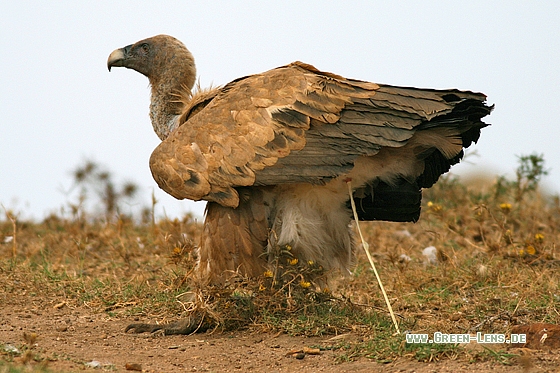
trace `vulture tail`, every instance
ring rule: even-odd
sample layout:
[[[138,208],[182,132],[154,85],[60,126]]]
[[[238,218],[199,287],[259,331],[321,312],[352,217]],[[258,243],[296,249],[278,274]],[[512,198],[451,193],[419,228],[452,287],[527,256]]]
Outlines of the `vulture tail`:
[[[464,154],[463,150],[451,158],[446,158],[437,148],[430,148],[423,152],[421,156],[424,160],[424,170],[413,183],[402,178],[393,185],[389,185],[382,182],[376,183],[367,188],[362,198],[354,197],[358,212],[359,220],[380,220],[402,222],[416,222],[419,218],[421,207],[421,188],[429,188],[438,180],[441,175],[449,171],[451,166],[459,162]],[[493,110],[493,106],[486,105],[484,95],[467,92],[451,91],[441,97],[449,104],[454,108],[446,114],[437,116],[423,122],[415,128],[416,132],[442,127],[452,128],[459,131],[463,149],[478,141],[480,134],[480,130],[489,125],[481,120]]]
[[[403,179],[399,179],[394,185],[389,185],[383,182],[381,182],[373,188],[373,194],[370,188],[363,198],[354,197],[359,220],[379,220],[399,222],[415,222],[419,219],[421,207],[421,190],[416,183],[412,184]],[[350,201],[347,204],[350,209]]]

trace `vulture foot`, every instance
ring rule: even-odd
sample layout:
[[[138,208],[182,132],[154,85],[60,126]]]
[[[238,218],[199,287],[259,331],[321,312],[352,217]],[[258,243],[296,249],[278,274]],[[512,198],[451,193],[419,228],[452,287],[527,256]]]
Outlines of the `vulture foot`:
[[[167,324],[157,324],[135,323],[130,324],[125,328],[125,332],[138,333],[152,333],[161,332],[165,335],[186,335],[206,331],[212,326],[206,321],[204,317],[189,317]]]

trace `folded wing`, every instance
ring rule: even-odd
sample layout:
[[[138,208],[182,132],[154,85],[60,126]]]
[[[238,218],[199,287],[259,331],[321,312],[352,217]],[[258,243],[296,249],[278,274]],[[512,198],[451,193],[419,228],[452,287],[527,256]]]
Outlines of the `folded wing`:
[[[236,207],[239,203],[238,187],[257,185],[265,186],[289,183],[308,183],[321,184],[350,171],[358,157],[376,155],[384,148],[403,148],[407,143],[416,141],[415,156],[426,164],[413,182],[418,188],[430,186],[462,156],[462,149],[478,139],[480,129],[486,125],[480,120],[492,110],[484,104],[485,95],[455,90],[428,90],[387,86],[344,78],[333,74],[321,72],[309,65],[297,62],[264,73],[239,79],[214,92],[208,100],[200,100],[184,110],[179,127],[155,149],[150,160],[152,173],[159,186],[174,197],[217,202],[225,206]],[[430,143],[429,131],[437,132],[435,143]],[[438,141],[442,134],[448,135],[449,141]]]

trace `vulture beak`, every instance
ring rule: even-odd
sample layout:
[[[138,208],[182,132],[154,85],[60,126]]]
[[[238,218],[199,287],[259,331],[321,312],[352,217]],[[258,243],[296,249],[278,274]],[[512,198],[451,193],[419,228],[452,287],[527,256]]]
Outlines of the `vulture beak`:
[[[107,66],[109,71],[111,71],[111,67],[126,67],[126,61],[129,55],[130,50],[132,46],[133,45],[130,45],[123,48],[120,48],[113,51],[110,55],[107,62]]]

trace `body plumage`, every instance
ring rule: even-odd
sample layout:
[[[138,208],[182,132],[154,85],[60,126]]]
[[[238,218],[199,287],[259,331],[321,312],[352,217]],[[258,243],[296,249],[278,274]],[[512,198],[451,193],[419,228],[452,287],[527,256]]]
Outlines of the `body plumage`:
[[[481,119],[491,112],[483,94],[453,89],[443,90],[396,87],[346,78],[319,70],[308,64],[297,62],[259,74],[243,77],[215,89],[192,93],[196,75],[194,60],[187,48],[174,37],[159,35],[116,50],[109,56],[108,67],[122,66],[136,70],[149,78],[152,89],[150,115],[154,129],[162,141],[150,157],[150,166],[154,179],[161,188],[177,199],[208,200],[197,273],[206,281],[218,283],[235,271],[250,276],[259,276],[266,270],[271,252],[277,246],[290,246],[295,257],[305,261],[312,260],[328,271],[349,272],[353,255],[353,241],[350,228],[351,219],[347,181],[351,181],[360,220],[417,221],[420,213],[421,189],[430,187],[464,155],[462,150],[478,140],[481,128],[487,125]]]

